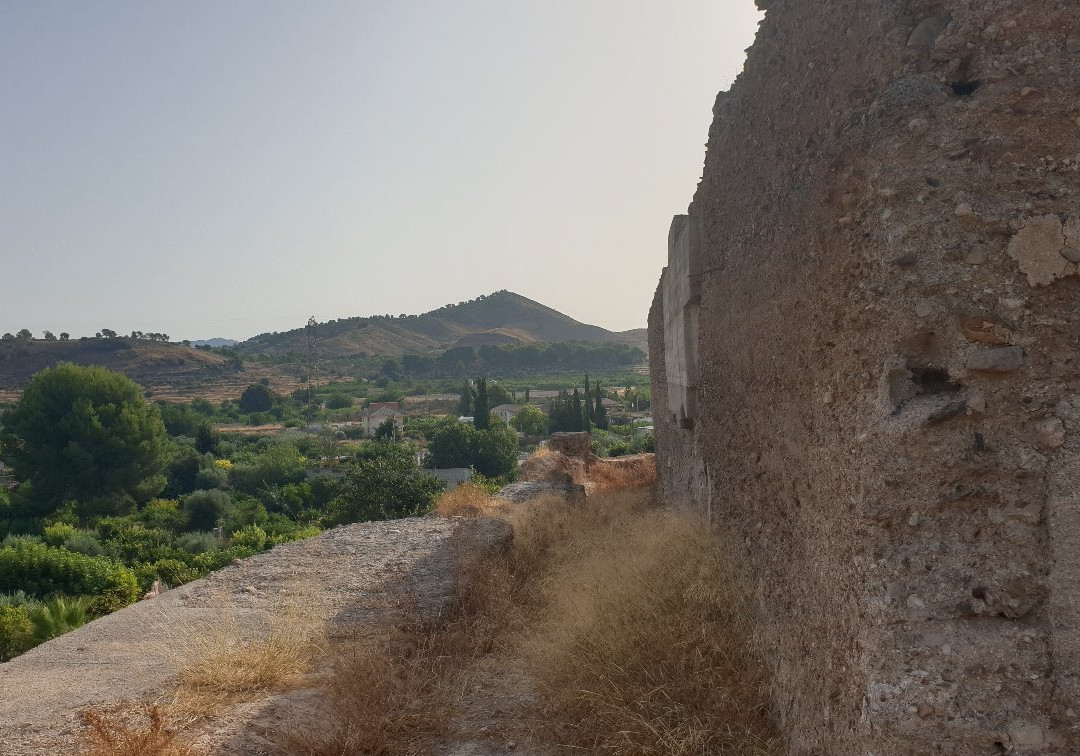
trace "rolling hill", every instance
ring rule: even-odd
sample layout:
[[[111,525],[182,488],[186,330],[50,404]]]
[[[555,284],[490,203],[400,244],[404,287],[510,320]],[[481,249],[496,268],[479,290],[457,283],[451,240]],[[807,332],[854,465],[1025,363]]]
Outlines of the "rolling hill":
[[[15,400],[32,375],[59,362],[104,366],[127,375],[160,399],[175,400],[235,398],[251,381],[268,380],[280,393],[294,389],[303,370],[288,357],[307,353],[307,337],[304,327],[284,332],[263,334],[232,347],[244,357],[270,356],[270,361],[236,360],[232,353],[125,337],[76,339],[68,341],[28,341],[0,340],[0,402]],[[427,354],[455,347],[566,342],[615,342],[647,350],[645,329],[615,332],[580,322],[546,306],[509,291],[502,291],[467,302],[446,306],[421,315],[356,317],[317,324],[319,359]]]
[[[200,377],[214,373],[227,371],[227,359],[221,355],[176,344],[157,342],[122,337],[60,341],[0,342],[0,387],[22,386],[37,372],[62,362],[103,366],[122,373],[143,384],[160,383],[171,379]]]
[[[590,342],[618,342],[646,349],[646,329],[617,332],[582,323],[551,308],[512,292],[502,291],[466,302],[447,306],[419,315],[355,317],[317,324],[318,352],[324,358],[344,357],[360,355],[399,356],[405,354],[421,354],[457,346],[573,341]],[[307,348],[307,335],[304,327],[288,331],[262,334],[240,343],[239,350],[253,354],[303,354]]]

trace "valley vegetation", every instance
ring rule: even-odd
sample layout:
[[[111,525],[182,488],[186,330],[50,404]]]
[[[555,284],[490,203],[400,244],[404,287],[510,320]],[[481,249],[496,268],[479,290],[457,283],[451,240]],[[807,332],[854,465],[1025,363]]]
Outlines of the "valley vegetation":
[[[594,424],[602,390],[587,378],[589,403],[575,387],[540,407],[526,403],[509,424],[483,411],[528,395],[528,385],[519,393],[513,381],[476,380],[457,384],[461,397],[451,409],[481,410],[472,423],[423,413],[407,415],[400,427],[391,420],[375,429],[375,438],[365,438],[355,414],[373,401],[393,402],[397,392],[363,381],[304,386],[288,395],[276,394],[266,382],[250,384],[237,398],[220,402],[150,403],[134,381],[104,368],[61,364],[34,375],[18,403],[0,411],[0,504],[0,660],[8,659],[49,638],[133,602],[160,583],[171,588],[286,541],[307,537],[338,524],[427,514],[444,487],[423,467],[471,467],[479,484],[492,491],[515,477],[519,452],[534,448],[544,433]],[[594,430],[594,452],[602,456],[651,449],[651,438],[632,423]]]

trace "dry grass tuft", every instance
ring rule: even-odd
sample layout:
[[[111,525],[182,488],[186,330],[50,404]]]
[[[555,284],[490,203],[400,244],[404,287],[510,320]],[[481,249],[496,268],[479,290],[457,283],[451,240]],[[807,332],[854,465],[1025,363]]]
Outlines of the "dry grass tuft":
[[[497,554],[478,552],[459,529],[453,540],[453,589],[449,604],[433,615],[424,611],[415,593],[407,593],[397,606],[397,617],[378,638],[356,638],[337,649],[325,681],[328,690],[326,720],[316,726],[285,734],[279,742],[286,752],[300,756],[339,756],[343,754],[407,754],[425,752],[448,731],[461,690],[463,672],[476,658],[492,650],[500,633],[512,622],[507,618],[513,607],[507,565]]]
[[[149,705],[135,711],[87,709],[80,714],[86,729],[81,738],[83,747],[79,752],[87,756],[197,756],[200,752],[179,740],[175,731],[167,723],[166,713],[158,705]]]
[[[513,541],[505,551],[476,548],[483,540],[461,537],[484,521],[463,522],[453,543],[454,594],[444,611],[424,615],[416,598],[401,602],[397,619],[377,638],[359,638],[339,649],[327,677],[326,719],[281,741],[285,752],[307,756],[336,756],[347,753],[398,754],[429,752],[453,730],[456,711],[475,661],[490,653],[524,656],[538,684],[542,702],[535,718],[535,741],[589,753],[777,755],[783,751],[770,715],[767,673],[752,639],[752,612],[717,541],[699,524],[656,509],[651,489],[592,495],[582,507],[551,496],[503,512],[514,528]],[[462,495],[461,509],[484,506]]]
[[[552,450],[547,447],[539,447],[519,468],[520,480],[528,481],[583,484],[586,479],[586,470],[585,461],[581,459],[568,457],[561,452]]]
[[[482,486],[476,483],[469,482],[460,485],[453,489],[441,495],[436,502],[434,510],[437,515],[444,517],[472,517],[491,516],[497,514],[505,508],[505,504],[492,497]]]
[[[563,745],[591,752],[658,754],[777,754],[781,750],[770,717],[767,674],[752,642],[751,610],[715,540],[698,525],[671,514],[646,511],[644,493],[593,496],[585,510],[535,511],[522,514],[515,536],[515,565],[531,573],[536,585],[533,599],[544,617],[524,639],[525,652],[542,687],[546,724]]]
[[[434,649],[426,633],[407,640],[400,632],[379,642],[361,641],[354,648],[340,650],[333,660],[328,678],[325,719],[313,726],[281,735],[279,744],[287,753],[305,756],[339,756],[343,754],[400,754],[416,752],[421,745],[444,731],[451,713],[445,692],[446,663]]]
[[[173,703],[174,710],[196,717],[220,713],[230,705],[299,686],[314,664],[325,652],[324,628],[298,600],[292,600],[265,618],[252,614],[247,622],[241,623],[235,612],[223,612],[208,626],[182,625],[165,629],[179,671],[177,691]]]
[[[655,485],[658,481],[656,462],[654,454],[639,454],[623,457],[598,459],[588,467],[587,476],[594,492],[603,492],[638,489]]]

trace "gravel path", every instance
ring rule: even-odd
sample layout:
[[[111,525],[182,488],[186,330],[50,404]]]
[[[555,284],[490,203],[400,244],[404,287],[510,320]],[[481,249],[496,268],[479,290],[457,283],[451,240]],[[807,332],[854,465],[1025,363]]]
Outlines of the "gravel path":
[[[328,620],[331,630],[376,622],[389,611],[395,592],[403,586],[413,587],[426,605],[437,606],[450,594],[449,543],[453,522],[430,517],[344,526],[306,540],[281,545],[155,598],[126,608],[40,646],[0,667],[0,755],[5,756],[39,756],[71,753],[81,711],[85,706],[153,699],[167,690],[177,668],[168,638],[180,628],[194,629],[232,621],[238,628],[267,617],[286,597],[299,595],[316,620]]]

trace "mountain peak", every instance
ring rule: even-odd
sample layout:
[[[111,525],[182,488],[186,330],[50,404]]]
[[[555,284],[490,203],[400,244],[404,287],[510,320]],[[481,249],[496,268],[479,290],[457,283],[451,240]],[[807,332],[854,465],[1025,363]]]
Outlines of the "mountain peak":
[[[387,356],[428,353],[456,346],[481,346],[488,344],[576,341],[593,342],[617,342],[643,346],[645,329],[620,333],[580,322],[554,309],[509,290],[501,290],[470,300],[444,306],[419,315],[394,316],[388,315],[347,318],[317,324],[320,352],[328,358],[361,354]],[[307,338],[304,327],[284,332],[260,335],[241,343],[240,348],[253,353],[301,353],[306,350]]]

